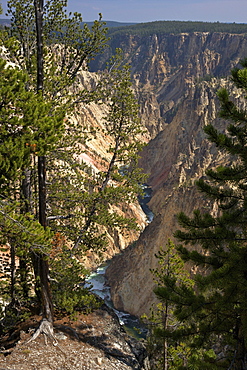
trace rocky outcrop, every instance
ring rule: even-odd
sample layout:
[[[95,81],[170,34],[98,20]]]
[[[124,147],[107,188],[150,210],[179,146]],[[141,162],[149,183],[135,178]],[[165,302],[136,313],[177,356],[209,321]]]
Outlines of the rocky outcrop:
[[[19,327],[13,332],[8,342],[5,337],[0,338],[1,347],[0,368],[3,369],[29,370],[33,369],[52,370],[78,370],[76,369],[98,370],[102,369],[109,370],[146,370],[150,369],[146,351],[142,343],[128,336],[121,327],[113,311],[103,305],[101,308],[88,315],[78,314],[76,320],[71,321],[67,316],[56,320],[54,325],[56,342],[49,338],[46,342],[42,336],[40,336],[34,340],[30,340],[33,331],[37,328],[39,317],[32,317],[27,322],[21,323]]]
[[[203,195],[198,192],[195,186],[195,181],[204,175],[207,168],[216,166],[227,161],[227,157],[223,154],[218,153],[217,148],[209,143],[203,130],[205,124],[212,123],[219,129],[224,130],[225,124],[217,115],[219,105],[216,96],[216,91],[223,86],[231,87],[229,81],[223,77],[229,75],[231,69],[238,64],[239,60],[245,57],[247,38],[243,35],[195,33],[193,34],[167,35],[154,35],[147,39],[145,43],[140,41],[133,43],[132,54],[127,47],[127,57],[133,66],[133,77],[141,105],[142,120],[147,126],[151,139],[143,151],[140,163],[146,172],[150,174],[148,184],[153,188],[153,196],[149,204],[154,214],[154,221],[148,225],[136,243],[127,249],[121,255],[114,258],[106,273],[111,289],[113,302],[118,309],[124,310],[136,315],[147,313],[154,299],[153,290],[154,284],[150,270],[158,265],[154,255],[161,246],[165,246],[168,239],[173,237],[173,233],[178,227],[175,215],[182,210],[189,215],[197,208],[209,210],[209,200],[204,199]],[[233,91],[236,97],[240,95],[238,91]]]

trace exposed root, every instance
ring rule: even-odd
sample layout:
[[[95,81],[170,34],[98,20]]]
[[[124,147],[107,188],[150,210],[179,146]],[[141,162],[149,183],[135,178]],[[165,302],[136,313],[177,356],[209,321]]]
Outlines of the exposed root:
[[[40,326],[39,327],[33,335],[27,342],[28,343],[36,339],[40,334],[44,334],[45,338],[45,342],[47,337],[48,337],[54,342],[54,346],[58,344],[57,340],[54,335],[54,330],[53,325],[51,322],[44,318],[41,322]],[[47,342],[46,343],[47,345]]]
[[[35,332],[33,335],[26,343],[28,343],[34,340],[41,334],[43,334],[45,339],[45,343],[47,346],[47,337],[51,339],[53,341],[53,345],[57,347],[63,354],[65,357],[66,359],[67,355],[63,350],[58,344],[58,342],[54,334],[54,330],[53,325],[51,322],[44,318],[44,320],[43,318],[39,327]]]

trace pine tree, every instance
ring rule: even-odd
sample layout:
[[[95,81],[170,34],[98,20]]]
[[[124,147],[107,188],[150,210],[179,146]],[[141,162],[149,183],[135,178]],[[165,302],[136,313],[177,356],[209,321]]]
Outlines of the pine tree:
[[[158,299],[159,303],[153,305],[150,317],[146,317],[149,330],[148,344],[147,348],[149,352],[152,369],[172,370],[183,369],[191,369],[195,370],[208,369],[214,369],[213,361],[215,357],[214,351],[210,348],[206,349],[192,347],[191,344],[190,336],[187,336],[187,332],[190,327],[190,318],[186,321],[181,321],[179,317],[177,309],[181,303],[188,303],[190,299],[194,294],[194,282],[189,273],[184,267],[184,263],[178,253],[174,244],[169,240],[165,248],[161,248],[156,255],[158,262],[158,268],[151,270],[154,277],[155,287],[154,292]]]
[[[33,211],[31,203],[31,185],[30,181],[32,172],[30,165],[34,165],[37,159],[38,196],[39,200],[36,204],[36,208],[41,226],[46,230],[47,225],[46,218],[46,156],[51,148],[45,144],[51,141],[55,143],[61,135],[64,127],[63,120],[65,113],[69,110],[69,105],[74,104],[76,100],[84,99],[84,93],[73,94],[72,99],[69,90],[72,86],[78,73],[90,57],[100,50],[105,41],[105,32],[102,28],[102,23],[96,21],[91,31],[85,26],[83,30],[80,25],[81,17],[77,12],[73,17],[67,17],[64,8],[68,3],[64,1],[47,1],[45,5],[43,0],[37,1],[8,1],[9,12],[12,16],[12,26],[9,30],[10,36],[5,37],[4,43],[8,51],[8,57],[28,75],[25,85],[25,90],[35,93],[37,101],[44,101],[50,108],[43,119],[42,104],[35,121],[27,124],[28,129],[39,137],[39,142],[24,143],[34,149],[34,161],[30,155],[24,163],[28,167],[22,167],[23,179],[19,198],[24,200],[25,208],[22,204],[19,212],[28,214]],[[46,250],[41,249],[38,251],[30,250],[33,268],[36,279],[36,294],[40,301],[44,320],[43,331],[45,322],[53,323],[53,305],[50,291],[48,259]],[[59,124],[53,132],[54,126],[51,118],[59,112],[64,112],[57,117]],[[53,50],[59,48],[60,54],[56,55]],[[27,266],[27,261],[22,259],[23,264]],[[34,108],[29,107],[29,113]],[[34,126],[37,121],[39,127]],[[61,57],[58,64],[58,55]],[[50,81],[45,85],[44,81]],[[15,239],[12,238],[12,246]],[[51,324],[48,330],[52,330]]]
[[[138,167],[138,152],[142,146],[139,140],[142,131],[138,114],[138,107],[131,86],[129,66],[121,66],[122,60],[121,51],[117,51],[117,55],[113,57],[108,70],[103,73],[99,87],[102,93],[102,99],[107,112],[104,126],[95,132],[94,136],[105,137],[112,143],[108,149],[108,159],[101,159],[102,170],[94,170],[83,162],[75,161],[76,156],[80,157],[82,145],[86,145],[84,138],[76,127],[68,126],[69,135],[65,135],[58,149],[53,151],[50,166],[54,161],[59,167],[59,171],[49,170],[53,175],[49,178],[48,195],[48,201],[50,212],[48,216],[49,226],[66,240],[73,243],[71,250],[65,249],[63,256],[61,253],[61,259],[68,260],[71,256],[80,258],[83,253],[90,251],[95,256],[101,257],[102,253],[107,250],[108,244],[107,234],[113,235],[117,232],[126,233],[130,230],[137,229],[136,221],[132,218],[124,215],[125,210],[130,202],[136,200],[138,194],[142,192],[141,184],[145,181],[145,177]],[[54,271],[53,280],[59,282],[59,278]],[[58,297],[61,292],[53,283]]]
[[[136,199],[137,195],[142,192],[141,185],[144,181],[145,177],[138,166],[138,153],[143,146],[140,142],[140,134],[143,132],[138,114],[138,107],[131,86],[130,73],[128,65],[121,66],[122,60],[122,54],[121,50],[117,50],[116,54],[111,60],[109,64],[109,70],[105,72],[101,84],[101,89],[107,109],[107,116],[104,118],[105,122],[105,126],[103,134],[112,139],[107,152],[110,154],[110,160],[106,165],[106,169],[96,174],[93,179],[89,177],[86,182],[90,188],[90,194],[87,194],[87,206],[84,214],[85,220],[84,224],[74,245],[73,250],[77,249],[79,245],[82,241],[92,245],[99,245],[99,232],[93,230],[92,227],[97,229],[97,225],[102,225],[109,228],[130,229],[136,226],[135,220],[120,215],[112,206],[123,206]],[[96,240],[92,242],[92,235],[96,235]],[[100,242],[104,240],[100,234]]]
[[[17,180],[21,175],[21,171],[26,167],[30,165],[32,156],[36,153],[42,154],[52,149],[57,138],[62,134],[59,130],[63,121],[64,113],[53,107],[51,102],[45,102],[43,98],[30,91],[26,91],[26,85],[28,78],[27,74],[16,68],[7,65],[6,61],[1,58],[0,63],[1,78],[0,81],[0,125],[1,129],[0,146],[0,184],[1,194],[13,192],[17,192],[19,184],[17,184]]]
[[[0,100],[1,104],[0,113],[0,162],[1,166],[0,173],[0,212],[1,234],[1,245],[10,245],[11,257],[11,264],[10,269],[11,281],[8,289],[10,296],[10,307],[14,308],[20,304],[20,290],[28,303],[29,279],[28,269],[33,262],[29,258],[39,254],[48,255],[51,244],[51,234],[49,230],[43,230],[31,214],[25,210],[20,197],[20,185],[24,169],[31,166],[34,158],[39,154],[43,154],[52,149],[56,140],[61,133],[59,129],[63,124],[64,112],[52,107],[51,102],[45,102],[42,96],[26,89],[28,77],[25,72],[7,65],[6,61],[0,59],[1,74],[0,85]],[[17,256],[20,260],[20,267],[18,270],[15,262]],[[19,292],[17,295],[17,284]]]
[[[101,21],[101,14],[99,14],[99,20],[94,22],[91,28],[82,23],[82,18],[81,13],[67,14],[66,10],[67,4],[66,0],[57,1],[53,0],[45,1],[41,2],[32,0],[9,0],[7,4],[8,6],[8,15],[11,16],[11,28],[8,29],[8,34],[5,40],[5,44],[8,50],[9,58],[18,66],[29,74],[28,88],[36,90],[37,84],[37,14],[37,10],[42,9],[42,13],[38,15],[39,31],[39,39],[42,36],[42,42],[38,41],[39,47],[43,44],[43,60],[44,67],[43,76],[44,78],[42,92],[46,98],[52,100],[54,105],[61,104],[62,99],[72,104],[79,101],[85,102],[91,99],[89,92],[85,90],[79,92],[76,88],[76,79],[81,71],[87,69],[88,62],[96,55],[101,52],[105,45],[107,40],[106,35],[107,29],[104,22]]]
[[[70,312],[76,307],[88,306],[90,300],[80,287],[85,270],[74,257],[81,257],[81,252],[106,248],[104,229],[127,229],[136,226],[133,218],[129,220],[115,212],[116,203],[122,207],[136,196],[139,191],[143,176],[137,166],[137,151],[141,148],[138,135],[141,131],[137,106],[132,92],[128,67],[119,68],[121,63],[118,57],[114,60],[111,71],[93,91],[79,90],[77,86],[77,79],[80,72],[87,67],[87,63],[104,45],[106,40],[103,22],[96,21],[91,30],[85,25],[81,28],[81,16],[77,14],[67,16],[65,10],[67,1],[25,1],[9,0],[9,13],[12,17],[12,26],[2,38],[8,52],[8,58],[19,67],[25,76],[24,90],[33,97],[35,110],[28,105],[28,116],[23,116],[20,150],[21,158],[13,173],[8,172],[11,184],[15,187],[17,203],[13,204],[13,220],[21,227],[23,220],[28,219],[33,226],[35,235],[38,217],[44,236],[44,248],[35,249],[14,235],[9,242],[13,250],[20,259],[19,280],[14,278],[16,268],[13,263],[13,277],[11,287],[18,289],[27,297],[29,293],[28,276],[25,272],[32,268],[36,277],[35,293],[40,302],[44,318],[39,331],[52,332],[53,310],[54,303],[62,309],[67,308]],[[112,147],[109,147],[110,163],[105,162],[106,170],[98,173],[93,177],[90,169],[75,160],[81,149],[80,143],[85,145],[85,133],[63,118],[70,115],[78,103],[87,104],[100,99],[110,111],[105,119],[107,123],[107,134],[112,136]],[[3,185],[8,192],[7,203],[12,202],[13,192],[3,175]],[[45,169],[48,162],[48,176],[52,184],[47,188],[46,173]],[[51,276],[54,302],[51,297],[49,275]],[[16,100],[10,102],[15,112]],[[3,226],[7,216],[3,211]],[[72,241],[74,246],[71,250],[68,246]],[[12,127],[6,122],[8,130]],[[30,135],[26,139],[26,130]],[[47,220],[53,232],[47,226]],[[46,243],[49,238],[49,248]]]
[[[241,102],[233,101],[226,90],[222,89],[217,93],[221,103],[220,117],[231,121],[224,134],[211,125],[205,127],[209,140],[217,146],[219,150],[228,153],[231,159],[228,165],[207,171],[207,180],[198,180],[198,188],[218,206],[218,213],[215,217],[210,213],[195,210],[192,219],[181,212],[178,218],[183,229],[176,232],[175,236],[186,244],[191,244],[190,248],[180,246],[178,249],[183,259],[197,266],[198,273],[194,276],[195,290],[175,303],[175,313],[178,320],[182,323],[186,322],[187,328],[185,333],[181,330],[181,335],[189,336],[191,341],[191,347],[200,348],[213,348],[216,354],[215,366],[218,368],[247,369],[247,320],[246,301],[247,297],[246,280],[247,276],[246,227],[247,214],[246,183],[247,154],[246,150],[247,130],[247,113]],[[232,70],[232,80],[236,87],[246,96],[247,86],[247,63],[245,59],[242,63],[243,68]],[[197,251],[201,248],[202,252]]]

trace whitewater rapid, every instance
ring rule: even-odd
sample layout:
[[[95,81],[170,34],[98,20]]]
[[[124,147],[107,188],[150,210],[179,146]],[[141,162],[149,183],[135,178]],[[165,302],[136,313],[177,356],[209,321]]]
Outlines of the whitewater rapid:
[[[146,327],[142,324],[138,318],[128,313],[119,311],[114,308],[111,298],[110,291],[110,287],[106,285],[105,272],[110,262],[109,263],[101,266],[87,278],[85,286],[86,287],[90,288],[91,291],[98,296],[104,301],[107,306],[113,309],[118,318],[120,324],[125,330],[129,334],[137,339],[145,338],[147,333]]]

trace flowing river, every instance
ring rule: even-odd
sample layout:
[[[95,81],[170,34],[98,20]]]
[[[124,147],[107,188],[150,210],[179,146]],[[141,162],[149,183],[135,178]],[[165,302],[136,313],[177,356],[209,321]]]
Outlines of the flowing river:
[[[122,325],[127,333],[137,339],[146,338],[147,330],[138,318],[125,312],[122,312],[115,309],[112,302],[110,292],[110,287],[106,285],[105,272],[110,263],[110,261],[107,263],[102,265],[94,272],[87,278],[85,286],[91,287],[91,291],[104,300],[105,304],[109,307],[113,309],[117,316],[121,325]],[[153,218],[153,214],[149,208],[147,204],[151,197],[151,190],[148,186],[144,185],[144,197],[138,199],[141,206],[147,217],[148,223],[152,222]]]
[[[145,338],[147,333],[147,329],[145,327],[138,318],[125,312],[122,312],[115,309],[112,302],[110,294],[110,287],[106,285],[105,272],[109,264],[98,267],[96,271],[91,274],[87,280],[86,286],[91,286],[91,291],[104,300],[105,304],[109,307],[113,309],[117,316],[119,320],[120,325],[124,328],[127,333],[137,339]]]

